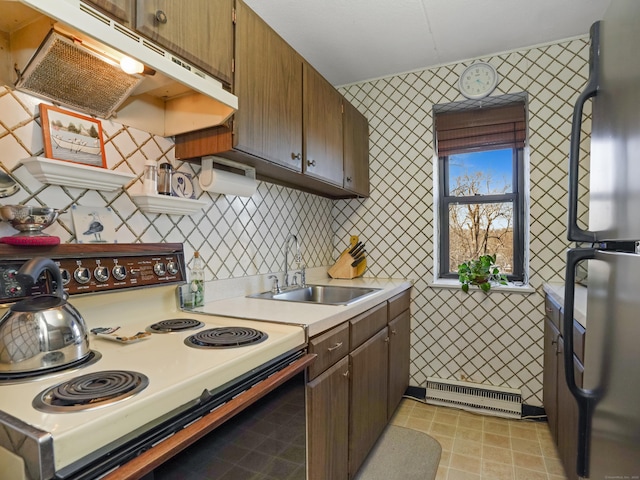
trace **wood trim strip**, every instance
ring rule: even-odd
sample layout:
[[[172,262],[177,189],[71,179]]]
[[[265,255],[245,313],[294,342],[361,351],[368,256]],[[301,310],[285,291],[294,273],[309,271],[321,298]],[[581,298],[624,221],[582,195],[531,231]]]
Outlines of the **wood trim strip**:
[[[306,354],[306,355],[274,374],[197,421],[186,427],[169,438],[138,456],[106,476],[101,480],[138,480],[195,442],[293,377],[302,371],[315,361],[316,354]]]

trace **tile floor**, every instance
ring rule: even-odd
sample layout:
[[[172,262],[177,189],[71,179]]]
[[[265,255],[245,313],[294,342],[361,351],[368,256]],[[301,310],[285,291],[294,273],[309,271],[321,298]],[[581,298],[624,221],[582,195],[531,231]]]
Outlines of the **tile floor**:
[[[393,424],[422,431],[433,437],[441,444],[443,451],[437,474],[436,480],[567,480],[546,422],[538,422],[523,420],[511,420],[475,414],[453,408],[432,406],[415,400],[404,398],[392,420]]]

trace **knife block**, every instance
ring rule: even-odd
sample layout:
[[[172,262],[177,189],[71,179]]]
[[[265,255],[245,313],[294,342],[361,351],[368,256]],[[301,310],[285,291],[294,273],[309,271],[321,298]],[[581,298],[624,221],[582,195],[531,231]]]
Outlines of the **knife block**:
[[[366,268],[366,258],[360,263],[356,267],[352,267],[351,265],[355,259],[345,250],[340,256],[333,266],[329,268],[328,273],[331,278],[338,279],[352,279],[361,276],[364,272]]]

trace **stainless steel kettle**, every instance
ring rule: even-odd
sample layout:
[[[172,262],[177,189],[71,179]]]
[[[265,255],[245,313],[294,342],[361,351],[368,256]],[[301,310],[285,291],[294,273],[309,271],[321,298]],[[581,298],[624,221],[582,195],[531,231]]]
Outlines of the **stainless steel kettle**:
[[[13,305],[0,320],[0,372],[12,373],[35,372],[78,362],[90,354],[89,341],[85,321],[77,310],[66,301],[59,268],[51,259],[44,257],[35,257],[22,265],[15,278],[24,285],[34,285],[43,271],[47,270],[51,273],[56,283],[56,294],[44,294],[28,298]]]

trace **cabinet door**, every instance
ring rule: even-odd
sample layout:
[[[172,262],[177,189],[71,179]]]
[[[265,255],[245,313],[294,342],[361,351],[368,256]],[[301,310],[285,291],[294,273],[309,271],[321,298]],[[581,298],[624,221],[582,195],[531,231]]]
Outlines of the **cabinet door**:
[[[240,1],[237,5],[235,76],[234,88],[239,100],[239,111],[235,114],[234,127],[234,147],[239,150],[302,173],[302,58],[283,40],[256,14]]]
[[[136,0],[136,27],[138,31],[230,86],[232,79],[233,45],[233,0],[191,0],[187,2],[179,2],[168,0]]]
[[[349,410],[349,359],[347,355],[344,358],[312,381],[307,384],[308,445],[308,480],[346,480],[348,476],[348,451],[346,447],[348,443]]]
[[[342,121],[342,97],[337,90],[309,65],[304,63],[304,147],[304,173],[340,186],[343,186],[343,144]]]
[[[390,419],[398,406],[409,385],[410,365],[410,310],[406,310],[389,323],[389,366],[388,389],[388,397],[387,418]]]
[[[557,388],[559,379],[558,378],[559,359],[558,358],[558,339],[560,335],[557,329],[549,318],[545,316],[544,331],[543,373],[543,403],[548,420],[548,424],[555,442],[557,443],[558,437],[558,428],[557,421],[558,399]]]
[[[357,194],[363,196],[369,196],[369,128],[367,118],[345,99],[343,99],[343,141],[344,179],[343,184],[344,188]]]
[[[351,353],[350,358],[351,385],[350,390],[349,441],[349,477],[353,478],[369,452],[384,429],[387,423],[388,365],[388,328],[386,327],[379,332]]]
[[[120,23],[131,28],[133,15],[133,4],[134,0],[83,0],[83,2],[92,6],[103,12]]]

